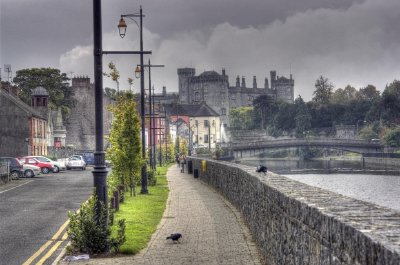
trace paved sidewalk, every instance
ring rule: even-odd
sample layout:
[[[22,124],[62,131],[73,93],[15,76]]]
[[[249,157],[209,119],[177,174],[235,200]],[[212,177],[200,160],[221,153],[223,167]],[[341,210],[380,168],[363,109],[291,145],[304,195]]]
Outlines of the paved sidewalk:
[[[118,265],[127,264],[140,265],[144,264],[157,265],[172,265],[177,264],[182,265],[189,264],[193,265],[204,264],[208,265],[221,264],[231,265],[242,264],[258,265],[262,263],[259,258],[256,247],[248,230],[238,212],[219,194],[191,175],[181,172],[175,165],[169,168],[167,175],[170,192],[167,204],[166,210],[162,219],[148,246],[137,255],[105,259],[92,259],[88,261],[71,262],[70,264]],[[172,243],[171,240],[166,240],[166,236],[179,231],[183,236],[178,243]],[[69,264],[65,261],[60,264]]]

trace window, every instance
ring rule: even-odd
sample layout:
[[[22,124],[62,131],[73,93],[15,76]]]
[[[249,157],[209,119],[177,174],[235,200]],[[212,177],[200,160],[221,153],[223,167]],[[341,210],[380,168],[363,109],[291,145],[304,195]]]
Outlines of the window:
[[[209,143],[209,135],[204,135],[204,143]]]
[[[226,115],[226,109],[225,108],[221,108],[221,113],[222,115]]]
[[[208,128],[209,126],[209,121],[208,120],[204,120],[204,128]]]
[[[199,92],[195,92],[195,101],[200,101],[200,93]]]

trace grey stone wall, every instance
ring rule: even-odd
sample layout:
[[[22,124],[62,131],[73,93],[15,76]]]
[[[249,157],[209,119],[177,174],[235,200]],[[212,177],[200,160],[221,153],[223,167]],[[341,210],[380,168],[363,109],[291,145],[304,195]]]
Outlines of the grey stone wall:
[[[29,113],[21,108],[12,100],[10,100],[11,95],[5,94],[4,92],[0,92],[0,156],[15,157],[28,155],[28,142],[25,141],[29,136],[29,121],[30,113]],[[15,99],[16,102],[19,99]]]
[[[391,265],[400,264],[400,213],[386,208],[349,198],[338,194],[300,183],[270,172],[266,175],[256,173],[255,168],[230,163],[211,160],[206,160],[206,169],[203,173],[201,164],[202,160],[191,157],[193,168],[198,170],[200,180],[212,186],[231,202],[243,215],[268,265],[313,264],[333,265],[376,264],[384,264]]]

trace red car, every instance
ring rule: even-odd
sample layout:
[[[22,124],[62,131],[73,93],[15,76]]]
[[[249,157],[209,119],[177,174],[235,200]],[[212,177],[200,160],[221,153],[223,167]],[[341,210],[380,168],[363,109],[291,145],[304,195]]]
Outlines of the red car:
[[[33,157],[32,157],[26,156],[28,157],[23,157],[22,160],[25,164],[28,164],[37,166],[41,168],[41,172],[44,174],[48,174],[49,172],[53,170],[53,166],[51,163],[47,162],[42,162]]]

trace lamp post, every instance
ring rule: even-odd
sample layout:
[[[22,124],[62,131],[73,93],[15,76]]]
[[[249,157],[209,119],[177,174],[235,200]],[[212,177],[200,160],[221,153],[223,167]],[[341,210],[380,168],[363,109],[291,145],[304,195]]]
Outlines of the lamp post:
[[[140,75],[141,101],[141,120],[142,152],[143,165],[141,171],[141,194],[148,194],[147,183],[148,185],[147,176],[147,166],[145,161],[146,159],[145,124],[145,100],[144,93],[145,95],[144,88],[144,71],[140,71]],[[138,26],[140,30],[140,69],[143,69],[144,62],[143,61],[143,25],[142,21],[144,16],[142,12],[142,8],[140,5],[140,14],[131,14],[121,15],[121,18],[119,22],[118,27],[121,38],[125,37],[127,25],[125,21],[124,22],[124,17],[130,18],[137,24],[135,18],[140,17],[140,22]],[[138,69],[136,67],[135,74],[136,74]]]
[[[102,53],[102,32],[101,9],[101,0],[93,0],[93,19],[94,41],[94,71],[95,113],[96,149],[94,153],[94,168],[92,172],[94,180],[95,192],[99,202],[103,202],[106,208],[105,215],[107,216],[108,199],[107,196],[107,173],[105,162],[105,156],[103,138],[103,81],[102,76],[103,76]],[[96,208],[97,216],[97,223],[100,224],[101,208],[98,204]],[[107,222],[101,225],[107,226]],[[108,221],[108,217],[104,219]]]
[[[191,122],[192,118],[189,118],[189,149],[188,153],[189,151],[189,156],[193,155],[192,154],[192,137]]]
[[[137,65],[135,72],[135,76],[138,71],[142,72],[141,68],[142,69],[146,69],[143,67],[147,67],[149,76],[148,75],[149,81],[149,121],[150,126],[149,133],[149,156],[150,166],[153,170],[155,168],[156,160],[154,147],[155,143],[153,128],[154,126],[154,121],[153,117],[154,113],[154,101],[152,95],[151,72],[151,68],[154,67],[164,67],[164,65],[152,65],[149,58],[148,64],[146,65]]]
[[[211,149],[211,134],[210,136],[211,132],[211,129],[210,120],[207,120],[208,132],[208,138],[209,148],[209,152]]]

